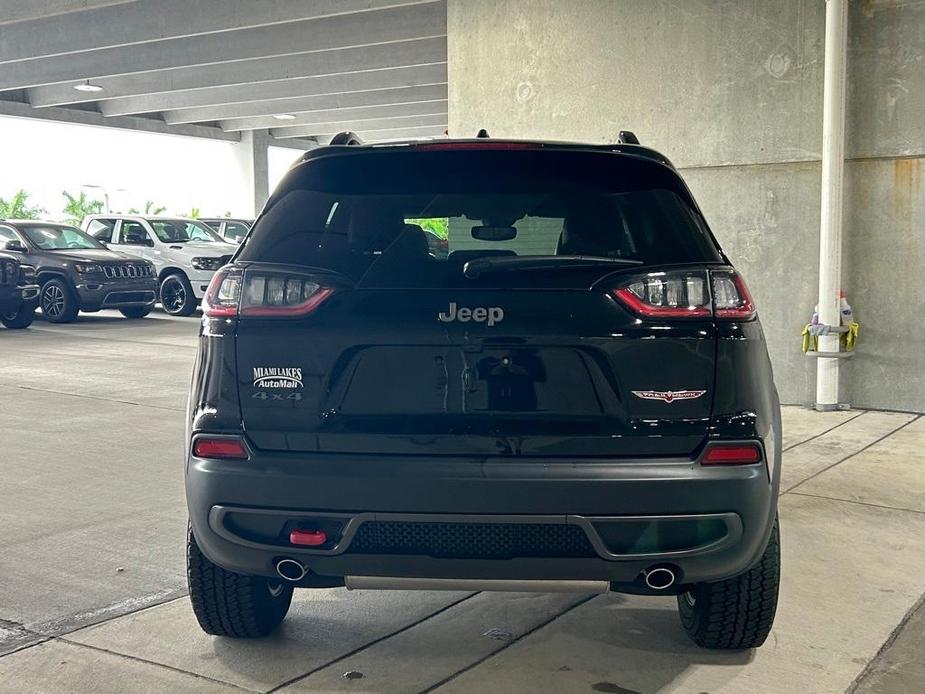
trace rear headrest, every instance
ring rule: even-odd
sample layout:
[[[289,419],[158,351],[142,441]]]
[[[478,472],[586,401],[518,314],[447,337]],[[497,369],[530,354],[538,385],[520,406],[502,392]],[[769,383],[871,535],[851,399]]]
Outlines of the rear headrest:
[[[608,256],[613,240],[609,237],[615,233],[603,220],[612,221],[612,215],[604,216],[597,211],[588,211],[571,215],[565,218],[563,222],[563,228],[557,244],[557,255],[577,255]]]
[[[403,251],[408,254],[414,256],[425,256],[429,255],[429,249],[426,234],[421,226],[414,224],[403,224],[403,230],[399,238],[397,244],[402,246]]]
[[[366,251],[382,251],[395,241],[404,228],[404,221],[400,215],[388,208],[380,205],[374,205],[354,207],[351,211],[348,233],[349,245],[354,249]]]

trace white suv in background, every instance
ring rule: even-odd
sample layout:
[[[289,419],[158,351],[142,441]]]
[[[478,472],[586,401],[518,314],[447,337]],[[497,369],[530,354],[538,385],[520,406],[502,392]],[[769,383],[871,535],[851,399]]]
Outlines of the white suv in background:
[[[226,242],[208,226],[196,220],[177,217],[102,214],[85,217],[83,230],[113,250],[152,261],[158,273],[160,302],[164,310],[171,315],[187,316],[193,313],[204,295],[214,272],[228,262],[237,249],[237,245]]]

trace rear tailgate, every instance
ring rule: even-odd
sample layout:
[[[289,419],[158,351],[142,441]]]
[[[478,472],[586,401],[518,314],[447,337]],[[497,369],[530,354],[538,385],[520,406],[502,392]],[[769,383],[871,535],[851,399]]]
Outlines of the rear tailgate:
[[[315,280],[276,278],[242,290],[271,305],[270,313],[240,319],[235,336],[244,428],[257,447],[278,450],[415,455],[527,456],[681,456],[701,446],[709,427],[715,366],[715,336],[704,267],[723,260],[681,178],[662,160],[568,147],[518,146],[495,142],[331,149],[293,168],[269,202],[236,259],[239,266],[273,274],[273,264]],[[641,297],[670,307],[660,319],[641,318],[612,292],[618,283],[636,275]],[[294,314],[284,306],[290,293],[305,310]],[[307,299],[311,291],[333,288],[319,303]],[[687,314],[694,303],[703,311]]]
[[[709,320],[671,326],[642,324],[603,291],[458,291],[444,296],[421,290],[347,290],[334,293],[315,313],[297,322],[251,319],[238,323],[237,358],[244,425],[253,443],[264,449],[358,453],[560,456],[669,456],[690,454],[701,444],[707,432],[711,408],[715,337]],[[485,308],[486,320],[459,321],[461,309]],[[502,310],[504,318],[490,326],[486,316],[491,308]],[[455,319],[445,322],[438,318],[451,316],[451,304],[455,306]]]

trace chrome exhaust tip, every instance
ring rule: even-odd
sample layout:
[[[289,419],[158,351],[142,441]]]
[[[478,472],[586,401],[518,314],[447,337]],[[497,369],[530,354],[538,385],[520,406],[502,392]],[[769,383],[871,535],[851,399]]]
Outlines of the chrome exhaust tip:
[[[286,558],[278,561],[276,565],[276,570],[279,576],[285,580],[291,582],[296,582],[301,580],[307,573],[307,569],[300,563],[295,560]]]
[[[657,590],[664,590],[672,586],[676,580],[676,574],[671,568],[660,566],[648,570],[644,573],[645,583],[650,589]]]

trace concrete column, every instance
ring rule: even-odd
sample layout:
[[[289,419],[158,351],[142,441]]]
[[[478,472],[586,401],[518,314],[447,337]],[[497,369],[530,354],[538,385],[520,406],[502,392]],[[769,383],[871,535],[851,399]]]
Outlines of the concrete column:
[[[245,200],[248,213],[254,216],[260,211],[267,200],[269,193],[268,148],[272,138],[267,130],[255,130],[241,132],[241,141],[234,145],[239,174],[242,180],[242,188],[245,192]]]
[[[845,126],[845,91],[847,36],[847,0],[826,0],[824,75],[823,92],[823,134],[818,307],[820,323],[837,327],[840,322],[840,305],[842,249],[842,202]],[[839,360],[834,358],[820,358],[817,365],[816,396],[816,410],[831,410],[837,408],[839,392]],[[819,338],[819,352],[839,352],[838,334]]]

